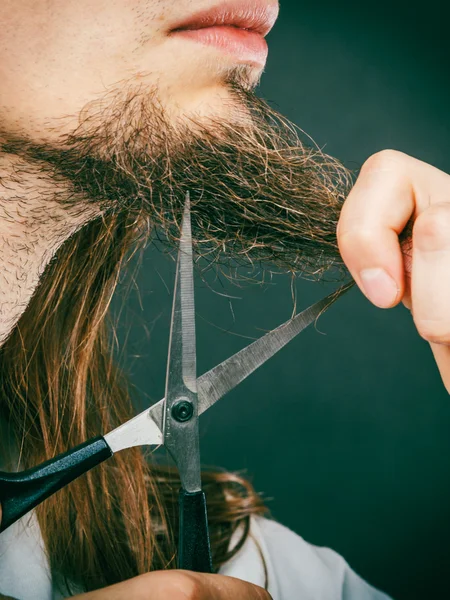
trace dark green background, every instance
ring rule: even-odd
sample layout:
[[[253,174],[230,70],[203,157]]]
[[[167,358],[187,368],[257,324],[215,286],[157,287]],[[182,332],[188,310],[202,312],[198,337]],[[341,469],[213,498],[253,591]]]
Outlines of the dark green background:
[[[355,288],[320,319],[317,330],[310,328],[201,419],[202,462],[232,469],[247,469],[257,489],[269,496],[273,516],[313,543],[333,547],[366,579],[398,599],[447,598],[450,567],[450,401],[440,379],[428,344],[417,335],[408,311],[403,306],[387,311],[373,308]],[[443,3],[432,2],[301,2],[283,1],[279,22],[269,37],[270,56],[259,93],[351,168],[358,168],[370,154],[384,148],[396,148],[450,172],[450,84],[449,21]],[[203,372],[250,342],[232,333],[256,337],[290,317],[292,306],[289,278],[277,277],[266,287],[250,286],[240,289],[210,277],[212,289],[199,281],[196,292],[198,355],[198,373]],[[163,396],[174,263],[149,247],[138,280],[141,302],[134,293],[120,319],[120,335],[126,358],[144,406]],[[334,286],[300,281],[297,286],[299,307],[304,307],[330,291]],[[230,301],[214,291],[240,297]]]

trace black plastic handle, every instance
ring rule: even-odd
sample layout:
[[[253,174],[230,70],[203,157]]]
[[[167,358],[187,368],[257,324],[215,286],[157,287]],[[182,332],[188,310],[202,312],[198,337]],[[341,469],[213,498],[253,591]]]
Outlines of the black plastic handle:
[[[16,473],[0,472],[0,500],[2,511],[2,516],[0,528],[0,533],[24,515],[54,493],[81,475],[112,456],[112,451],[102,436],[98,436],[34,468]]]
[[[178,568],[198,572],[209,573],[213,572],[207,517],[206,500],[205,495],[202,491],[190,493],[181,488],[179,498],[179,513],[180,517],[179,526],[178,561]]]

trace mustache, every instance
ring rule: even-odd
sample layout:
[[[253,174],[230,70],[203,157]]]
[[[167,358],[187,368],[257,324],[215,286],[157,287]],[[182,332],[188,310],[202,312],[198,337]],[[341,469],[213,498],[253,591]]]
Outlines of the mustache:
[[[264,263],[280,271],[322,278],[332,269],[338,278],[347,273],[338,249],[336,230],[342,205],[353,183],[353,176],[339,161],[301,140],[302,131],[238,81],[229,81],[231,119],[203,118],[191,115],[171,121],[155,92],[129,90],[125,96],[90,106],[77,129],[63,138],[57,147],[10,139],[3,149],[23,156],[39,164],[54,177],[69,181],[74,192],[60,199],[61,203],[70,205],[82,198],[97,205],[104,214],[126,211],[151,222],[157,238],[174,245],[178,243],[185,195],[190,192],[194,250],[209,262],[237,261],[241,264]]]

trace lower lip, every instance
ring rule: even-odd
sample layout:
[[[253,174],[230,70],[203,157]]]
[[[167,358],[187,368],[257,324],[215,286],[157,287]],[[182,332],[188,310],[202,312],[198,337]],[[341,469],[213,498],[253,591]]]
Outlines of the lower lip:
[[[218,47],[243,62],[250,63],[259,66],[264,66],[266,62],[268,54],[268,47],[265,38],[260,34],[256,32],[229,26],[215,26],[206,28],[191,30],[179,30],[172,33],[201,43],[207,45]]]

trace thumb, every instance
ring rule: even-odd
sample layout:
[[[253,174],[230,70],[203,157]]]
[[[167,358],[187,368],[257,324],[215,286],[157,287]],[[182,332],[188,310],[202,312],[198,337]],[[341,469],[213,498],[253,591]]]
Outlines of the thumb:
[[[237,578],[215,574],[195,574],[201,578],[202,589],[201,599],[216,600],[273,600],[267,591],[260,587]]]
[[[340,252],[345,263],[361,290],[372,303],[381,308],[389,308],[399,303],[405,293],[405,277],[403,255],[399,237],[414,213],[415,206],[410,180],[405,174],[405,169],[400,167],[404,161],[401,153],[385,152],[373,156],[365,163],[355,184],[342,208],[337,230],[337,235]]]

